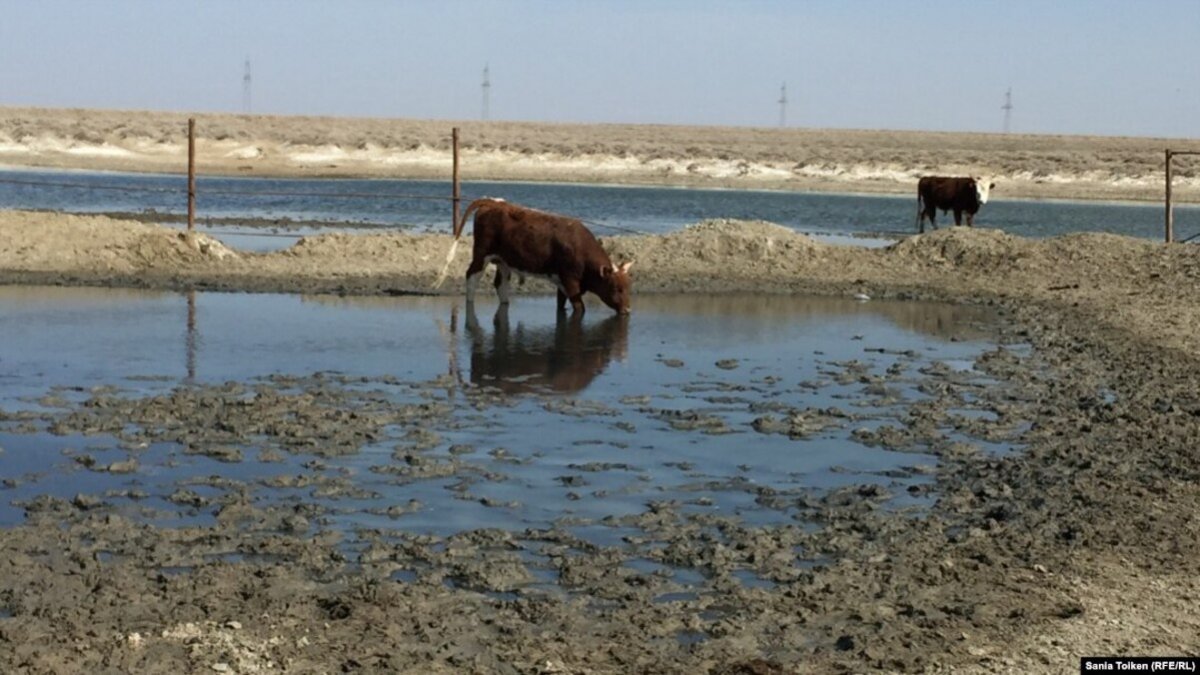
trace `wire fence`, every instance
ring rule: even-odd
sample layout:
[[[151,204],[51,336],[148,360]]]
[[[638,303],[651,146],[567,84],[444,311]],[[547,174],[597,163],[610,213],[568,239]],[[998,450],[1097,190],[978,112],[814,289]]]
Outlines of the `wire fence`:
[[[409,201],[416,200],[449,202],[451,206],[451,232],[459,221],[460,206],[482,197],[463,197],[459,177],[459,128],[454,127],[451,132],[452,169],[450,195],[313,191],[295,190],[239,190],[223,188],[197,188],[195,157],[195,118],[188,120],[188,163],[186,175],[162,174],[166,176],[178,177],[183,184],[178,188],[151,186],[129,186],[61,181],[8,178],[0,176],[0,184],[67,189],[101,190],[163,194],[182,194],[186,202],[188,231],[193,231],[195,224],[196,197],[200,194],[232,196],[378,200],[393,201]],[[625,233],[645,235],[650,233],[637,229],[580,219],[576,219],[592,226]],[[260,233],[260,236],[294,237],[294,234]],[[217,230],[209,229],[209,233],[218,234]]]
[[[451,196],[420,194],[311,191],[299,190],[238,190],[206,187],[196,189],[197,195],[205,194],[222,195],[278,197],[306,197],[328,199],[354,199],[396,201],[425,200],[468,203],[483,196]],[[127,186],[61,181],[18,179],[0,177],[0,184],[67,189],[101,190],[163,194],[179,194],[186,199],[187,193],[186,184],[177,188],[149,186]],[[577,219],[588,225],[631,234],[645,235],[650,233],[643,230],[582,219]],[[178,178],[183,184],[188,178],[180,174],[163,174],[164,177]],[[291,234],[262,233],[257,236],[295,237]],[[210,234],[222,234],[220,230],[208,229]],[[227,231],[224,234],[240,234]]]
[[[452,201],[454,197],[446,196],[385,193],[322,192],[301,191],[235,190],[216,188],[206,188],[201,192],[209,194],[257,196],[282,196],[361,199],[406,200],[418,199]],[[0,178],[0,183],[43,187],[72,188],[92,190],[113,190],[131,192],[172,193],[186,193],[186,188],[165,188],[146,186],[122,186],[52,181],[39,181],[23,179]],[[173,177],[178,174],[165,174]],[[186,177],[178,175],[183,181]]]

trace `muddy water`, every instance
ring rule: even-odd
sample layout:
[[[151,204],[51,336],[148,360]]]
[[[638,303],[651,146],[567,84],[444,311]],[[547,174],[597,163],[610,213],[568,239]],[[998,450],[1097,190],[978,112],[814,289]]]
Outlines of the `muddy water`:
[[[849,487],[893,510],[920,509],[931,498],[932,442],[880,443],[889,429],[901,427],[936,398],[941,411],[931,418],[943,442],[972,444],[987,452],[1006,452],[1021,428],[1012,419],[999,419],[986,393],[997,384],[972,364],[992,349],[988,313],[978,308],[930,304],[762,296],[640,297],[632,317],[618,318],[596,305],[581,322],[555,315],[552,298],[518,297],[507,312],[486,301],[470,311],[452,298],[349,298],[238,294],[176,294],[116,290],[0,287],[0,459],[0,523],[13,524],[45,505],[47,495],[87,509],[96,504],[161,525],[210,525],[234,504],[276,514],[259,525],[295,533],[335,530],[353,544],[356,533],[446,536],[483,527],[519,532],[554,527],[602,547],[647,536],[637,520],[667,504],[684,514],[732,516],[751,526],[802,522],[804,499]]]

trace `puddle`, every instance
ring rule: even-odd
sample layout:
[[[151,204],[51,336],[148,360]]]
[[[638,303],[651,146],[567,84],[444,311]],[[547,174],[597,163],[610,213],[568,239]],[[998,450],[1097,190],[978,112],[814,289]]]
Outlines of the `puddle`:
[[[751,570],[741,569],[733,571],[732,575],[737,579],[743,587],[750,589],[763,589],[770,590],[776,587],[777,583],[771,580],[762,578]]]
[[[416,571],[409,569],[400,569],[395,571],[390,575],[390,579],[402,583],[414,583],[418,581],[419,575]]]
[[[662,594],[654,598],[654,602],[657,604],[680,602],[690,602],[698,600],[700,596],[695,592],[686,591],[684,592],[671,592]]]
[[[979,355],[993,348],[985,309],[947,305],[778,296],[638,296],[631,317],[616,317],[596,304],[581,321],[556,318],[553,298],[518,296],[507,312],[486,301],[469,313],[457,297],[353,298],[26,287],[0,287],[0,476],[0,526],[21,522],[32,499],[49,494],[73,508],[105,508],[164,525],[211,525],[223,500],[245,497],[254,509],[277,514],[274,526],[299,531],[372,529],[444,536],[471,529],[533,530],[560,527],[594,545],[624,547],[649,535],[634,523],[653,503],[673,505],[670,517],[735,516],[750,526],[796,524],[797,508],[760,503],[760,494],[801,494],[875,483],[894,498],[881,500],[884,508],[920,506],[929,496],[910,497],[906,488],[931,482],[904,467],[937,464],[929,448],[888,449],[884,443],[859,443],[852,434],[901,425],[908,409],[942,387],[991,386],[994,382],[972,367]],[[212,397],[230,406],[252,406],[260,392],[332,399],[320,413],[371,415],[425,405],[436,411],[381,426],[343,452],[326,452],[328,443],[287,445],[287,436],[268,431],[292,421],[288,416],[256,424],[257,432],[209,447],[154,441],[162,423],[123,420],[111,430],[91,435],[47,433],[53,422],[87,401],[108,398],[104,405],[171,394]],[[964,397],[952,413],[982,424],[996,418]],[[630,565],[686,584],[687,572],[644,562]],[[1005,453],[1012,444],[981,442],[944,429],[946,436]],[[738,578],[751,588],[767,583],[751,575]]]

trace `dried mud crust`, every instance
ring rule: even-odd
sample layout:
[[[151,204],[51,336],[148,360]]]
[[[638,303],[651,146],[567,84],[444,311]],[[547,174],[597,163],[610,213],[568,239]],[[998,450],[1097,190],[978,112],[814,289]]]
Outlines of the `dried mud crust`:
[[[1032,353],[997,348],[980,358],[975,367],[1004,383],[989,403],[995,414],[1027,420],[1022,452],[996,457],[946,444],[934,475],[936,501],[922,517],[897,517],[878,508],[881,495],[872,489],[838,491],[816,498],[782,495],[821,528],[757,527],[725,519],[691,517],[672,504],[656,504],[635,520],[663,544],[661,559],[707,570],[706,594],[656,601],[676,589],[668,577],[619,571],[625,551],[590,544],[556,529],[522,535],[538,541],[571,595],[526,586],[531,574],[514,535],[492,530],[395,542],[361,533],[368,545],[349,552],[337,538],[314,527],[312,512],[257,509],[228,488],[213,527],[157,528],[115,514],[93,496],[27,503],[27,523],[0,533],[0,610],[0,667],[46,673],[107,668],[148,672],[395,670],[401,672],[814,672],[878,670],[916,672],[1074,672],[1082,653],[1193,653],[1200,626],[1187,601],[1196,591],[1200,411],[1195,254],[1189,249],[1097,234],[1030,242],[991,231],[943,230],[879,251],[832,248],[765,224],[723,222],[664,237],[607,241],[613,250],[636,260],[638,290],[867,293],[991,303],[1004,314],[999,342],[1032,344]],[[435,275],[447,242],[444,237],[324,237],[262,261],[242,277],[243,253],[225,257],[175,244],[174,233],[132,228],[128,240],[104,239],[113,222],[90,234],[106,255],[65,261],[16,234],[36,216],[5,213],[0,262],[9,281],[25,277],[114,285],[383,291]],[[106,421],[124,419],[221,456],[232,440],[217,433],[269,433],[261,451],[284,453],[310,435],[332,438],[331,451],[349,451],[383,426],[414,420],[436,429],[447,412],[433,400],[420,407],[386,406],[344,382],[275,381],[241,418],[229,411],[217,427],[194,416],[222,406],[171,398],[128,400],[100,391],[55,419],[5,417],[9,425],[59,425],[62,432],[104,431]],[[904,422],[860,438],[899,451],[922,439],[936,410],[914,406]],[[785,427],[777,415],[760,433],[797,433],[829,419],[798,415]],[[404,460],[405,472],[471,472],[470,453],[448,467]],[[761,571],[775,586],[746,588],[729,578],[742,565]],[[788,566],[797,545],[827,557],[811,569]],[[36,223],[47,232],[71,232],[78,223],[67,217]],[[210,399],[247,394],[218,388],[174,394]],[[929,391],[951,394],[955,382],[933,372]],[[293,407],[313,412],[298,423],[273,416]],[[392,578],[398,568],[418,571],[408,582]],[[145,253],[161,244],[169,263]]]

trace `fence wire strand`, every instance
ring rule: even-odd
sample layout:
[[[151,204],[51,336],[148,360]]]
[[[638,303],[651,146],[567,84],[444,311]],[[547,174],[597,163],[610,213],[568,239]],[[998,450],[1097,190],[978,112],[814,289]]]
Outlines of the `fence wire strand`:
[[[137,192],[175,193],[186,192],[186,187],[180,188],[150,187],[121,186],[105,185],[94,185],[83,183],[76,183],[49,181],[38,181],[4,178],[0,178],[0,183],[46,187],[74,188],[103,190],[111,190]]]
[[[349,192],[307,192],[235,190],[215,188],[197,188],[197,198],[207,194],[254,196],[309,197],[361,199],[376,199],[401,201],[410,200],[432,200],[454,202],[454,197],[430,195],[417,195],[386,193],[381,194]],[[131,192],[168,193],[182,193],[186,195],[186,185],[179,188],[100,185],[54,181],[40,181],[0,177],[0,184],[11,184],[31,186],[97,190],[111,190]],[[650,233],[643,230],[582,219],[576,219],[588,225],[631,234],[646,235]],[[468,196],[460,196],[459,203],[468,204],[476,198]],[[179,176],[180,180],[186,181],[185,177]]]
[[[424,199],[429,200],[452,201],[453,197],[430,195],[422,195],[383,193],[325,192],[233,190],[217,188],[197,189],[197,193],[212,194],[257,196],[255,195],[276,196],[368,199],[403,200]],[[186,192],[186,186],[180,188],[101,185],[52,181],[40,181],[4,178],[0,178],[0,183],[47,187],[72,188],[98,190],[112,190],[136,192],[171,193]],[[186,180],[183,176],[179,180]]]

